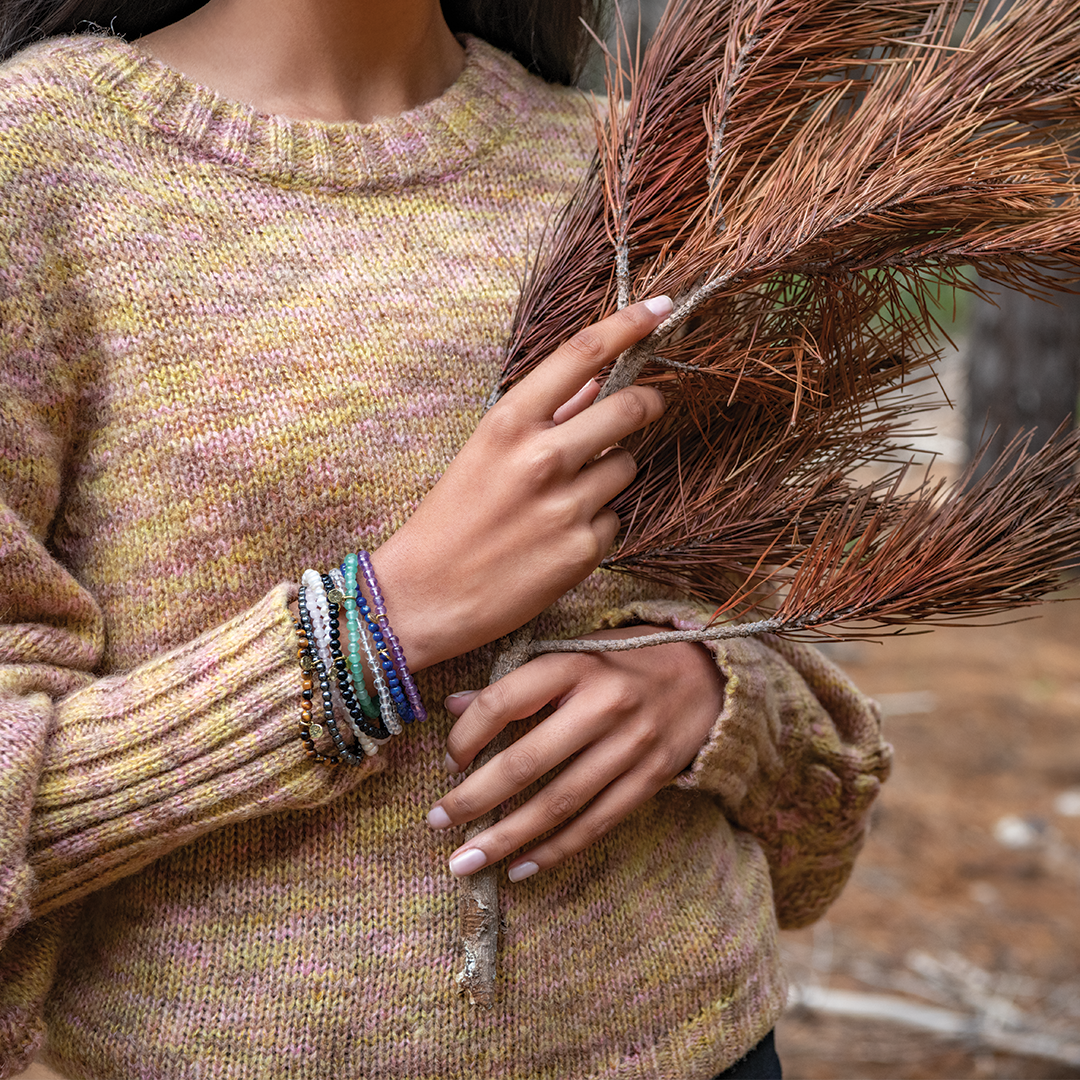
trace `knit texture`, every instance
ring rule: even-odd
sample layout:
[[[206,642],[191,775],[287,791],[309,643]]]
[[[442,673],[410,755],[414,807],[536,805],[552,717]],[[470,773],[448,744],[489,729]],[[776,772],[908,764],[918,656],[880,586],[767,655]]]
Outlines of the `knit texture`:
[[[297,736],[301,692],[288,605],[305,565],[323,569],[358,547],[375,548],[400,526],[469,436],[495,381],[519,286],[543,229],[591,154],[588,106],[576,92],[548,86],[481,41],[468,40],[465,72],[442,97],[398,118],[359,126],[290,121],[223,100],[117,39],[89,36],[41,43],[0,68],[0,709],[0,1076],[19,1071],[45,1039],[47,1059],[67,1077],[112,1080],[215,1078],[712,1078],[772,1028],[785,998],[776,945],[777,917],[796,925],[817,917],[841,889],[865,830],[867,806],[889,766],[874,707],[809,648],[747,640],[714,648],[726,685],[724,711],[692,769],[578,858],[501,892],[506,933],[498,1004],[490,1013],[470,1009],[454,991],[457,892],[445,862],[462,835],[431,833],[423,817],[449,783],[441,765],[450,718],[437,707],[445,693],[485,683],[490,648],[418,675],[433,721],[396,739],[360,770],[310,763]],[[542,617],[544,638],[634,621],[699,624],[702,613],[627,578],[598,572]]]

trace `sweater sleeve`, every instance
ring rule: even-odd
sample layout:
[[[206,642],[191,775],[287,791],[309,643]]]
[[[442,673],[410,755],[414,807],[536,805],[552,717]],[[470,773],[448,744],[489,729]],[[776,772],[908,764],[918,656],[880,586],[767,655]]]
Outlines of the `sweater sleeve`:
[[[0,742],[0,1077],[25,1069],[43,1035],[42,1009],[64,943],[80,915],[78,900],[217,828],[279,811],[312,807],[337,797],[384,764],[375,757],[359,768],[335,769],[310,763],[298,739],[300,696],[295,637],[288,607],[295,591],[285,584],[195,639],[126,671],[101,677],[107,627],[98,601],[55,555],[53,531],[71,510],[65,494],[80,436],[80,388],[95,380],[94,326],[72,326],[74,277],[50,237],[50,217],[35,213],[34,185],[20,181],[20,164],[34,165],[35,155],[9,133],[0,156],[0,458],[0,713],[5,737]]]
[[[101,614],[94,599],[50,556],[45,542],[11,506],[11,426],[5,424],[0,442],[0,484],[10,501],[0,507],[0,702],[5,735],[0,745],[0,1077],[25,1069],[43,1035],[41,1010],[63,943],[80,911],[76,899],[114,882],[213,829],[264,814],[313,806],[334,798],[382,765],[377,757],[358,768],[337,770],[310,764],[295,735],[300,699],[295,657],[295,637],[288,608],[292,586],[278,586],[248,610],[190,642],[118,676],[94,678],[104,639]],[[26,474],[35,479],[49,474],[46,459],[38,457]],[[22,496],[30,486],[43,493],[49,485],[19,483]]]
[[[277,587],[250,608],[194,640],[122,674],[96,678],[105,644],[104,620],[98,602],[52,554],[49,541],[54,522],[63,509],[63,478],[70,447],[79,356],[69,359],[50,340],[25,301],[27,284],[14,288],[9,273],[0,273],[0,580],[0,710],[6,735],[0,745],[0,944],[22,924],[131,873],[210,830],[262,814],[316,805],[337,796],[380,763],[341,770],[312,766],[298,739],[300,692],[295,636],[288,607],[294,593],[289,585]]]
[[[819,918],[842,891],[867,832],[870,807],[891,767],[892,748],[882,740],[879,707],[858,691],[844,673],[809,645],[769,636],[708,642],[725,683],[722,711],[694,762],[673,782],[678,789],[716,797],[731,823],[755,835],[768,858],[778,919],[782,928],[799,928]],[[671,625],[678,629],[697,629],[705,625],[708,615],[694,604],[651,601],[606,615],[603,625],[614,626],[635,622]]]

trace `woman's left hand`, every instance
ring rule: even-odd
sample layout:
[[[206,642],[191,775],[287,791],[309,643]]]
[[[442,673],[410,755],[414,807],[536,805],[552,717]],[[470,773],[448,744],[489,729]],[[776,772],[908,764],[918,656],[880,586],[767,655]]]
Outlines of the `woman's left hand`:
[[[471,822],[573,757],[564,769],[521,806],[454,852],[449,861],[452,872],[462,877],[503,858],[559,826],[559,830],[512,862],[507,873],[514,882],[552,867],[599,839],[691,763],[722,709],[722,681],[712,656],[698,643],[677,643],[622,652],[544,654],[481,691],[456,694],[447,699],[447,708],[459,718],[448,736],[448,769],[463,770],[506,724],[530,717],[551,702],[556,711],[438,801],[427,818],[432,828],[441,829]],[[668,628],[635,626],[586,635],[595,638],[633,637]]]

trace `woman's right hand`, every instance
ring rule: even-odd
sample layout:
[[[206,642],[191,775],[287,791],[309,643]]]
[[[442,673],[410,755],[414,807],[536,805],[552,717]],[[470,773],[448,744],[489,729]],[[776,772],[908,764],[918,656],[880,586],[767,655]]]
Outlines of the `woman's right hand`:
[[[636,466],[629,452],[611,446],[661,416],[665,404],[658,390],[631,385],[589,408],[598,388],[589,381],[619,354],[654,330],[672,309],[669,298],[659,297],[626,308],[570,338],[494,406],[407,523],[372,555],[392,623],[414,671],[468,651],[522,626],[593,571],[612,545],[620,522],[607,504],[635,478]]]

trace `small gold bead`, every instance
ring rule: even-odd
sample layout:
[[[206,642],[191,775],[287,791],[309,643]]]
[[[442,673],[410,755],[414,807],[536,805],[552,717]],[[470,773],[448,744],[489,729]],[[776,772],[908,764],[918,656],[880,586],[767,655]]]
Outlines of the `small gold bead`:
[[[321,724],[313,723],[309,727],[309,735],[313,740],[319,738],[323,732],[323,728]]]
[[[339,588],[331,588],[326,594],[328,602],[332,604],[340,604],[344,598],[344,594]]]
[[[309,654],[305,653],[300,657],[300,666],[303,672],[309,672],[313,670],[314,666],[313,660]]]

